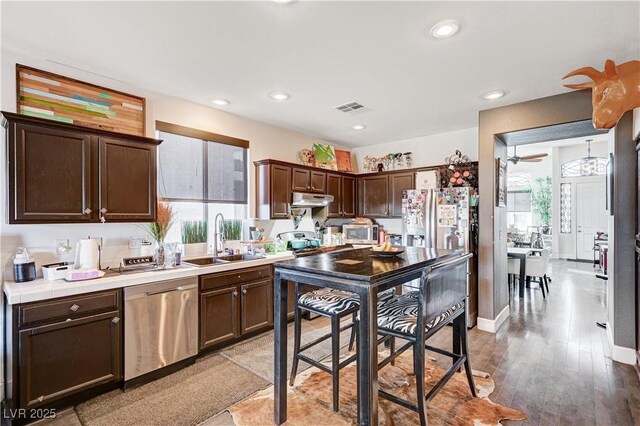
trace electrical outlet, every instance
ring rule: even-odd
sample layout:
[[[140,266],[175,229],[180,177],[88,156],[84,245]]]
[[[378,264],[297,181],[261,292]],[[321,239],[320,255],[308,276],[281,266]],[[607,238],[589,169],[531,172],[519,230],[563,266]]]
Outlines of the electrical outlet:
[[[149,239],[145,236],[133,236],[129,238],[129,249],[137,249],[141,248],[144,244],[149,243]]]

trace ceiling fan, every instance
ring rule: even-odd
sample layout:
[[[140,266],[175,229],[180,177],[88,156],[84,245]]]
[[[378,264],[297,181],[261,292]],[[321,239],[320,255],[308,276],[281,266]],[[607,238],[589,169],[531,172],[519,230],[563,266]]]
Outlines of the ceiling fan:
[[[514,151],[513,156],[509,157],[508,161],[514,164],[514,165],[521,161],[524,162],[539,162],[543,160],[541,159],[549,155],[546,153],[537,154],[522,156],[522,157],[517,155],[517,146],[514,146]]]

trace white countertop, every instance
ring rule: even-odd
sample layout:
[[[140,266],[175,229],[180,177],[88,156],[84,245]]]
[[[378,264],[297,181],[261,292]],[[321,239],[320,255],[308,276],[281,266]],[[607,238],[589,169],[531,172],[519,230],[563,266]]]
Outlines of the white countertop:
[[[3,289],[7,299],[7,303],[11,305],[74,295],[118,288],[122,288],[147,283],[202,275],[240,269],[269,264],[279,261],[294,259],[292,252],[284,252],[270,255],[262,259],[233,262],[202,267],[197,267],[182,265],[174,269],[124,274],[108,274],[104,277],[91,280],[68,282],[64,280],[49,281],[42,278],[33,281],[22,283],[18,283],[11,281],[4,281]]]

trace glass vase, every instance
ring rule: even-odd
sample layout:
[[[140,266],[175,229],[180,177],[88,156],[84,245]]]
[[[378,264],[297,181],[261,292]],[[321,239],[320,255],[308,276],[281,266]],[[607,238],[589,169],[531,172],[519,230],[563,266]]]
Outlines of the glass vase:
[[[154,258],[156,265],[160,266],[164,266],[165,260],[165,247],[163,243],[164,242],[156,242],[154,256]]]

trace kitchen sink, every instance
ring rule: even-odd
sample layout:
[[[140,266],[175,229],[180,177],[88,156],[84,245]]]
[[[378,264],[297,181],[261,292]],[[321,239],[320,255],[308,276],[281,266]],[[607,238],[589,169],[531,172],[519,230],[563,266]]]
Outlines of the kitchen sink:
[[[234,262],[251,260],[262,259],[265,257],[263,256],[244,254],[237,254],[235,255],[225,255],[216,257],[212,256],[208,256],[204,257],[188,259],[189,260],[183,260],[182,263],[195,266],[201,267],[214,265],[219,264],[224,264]]]

